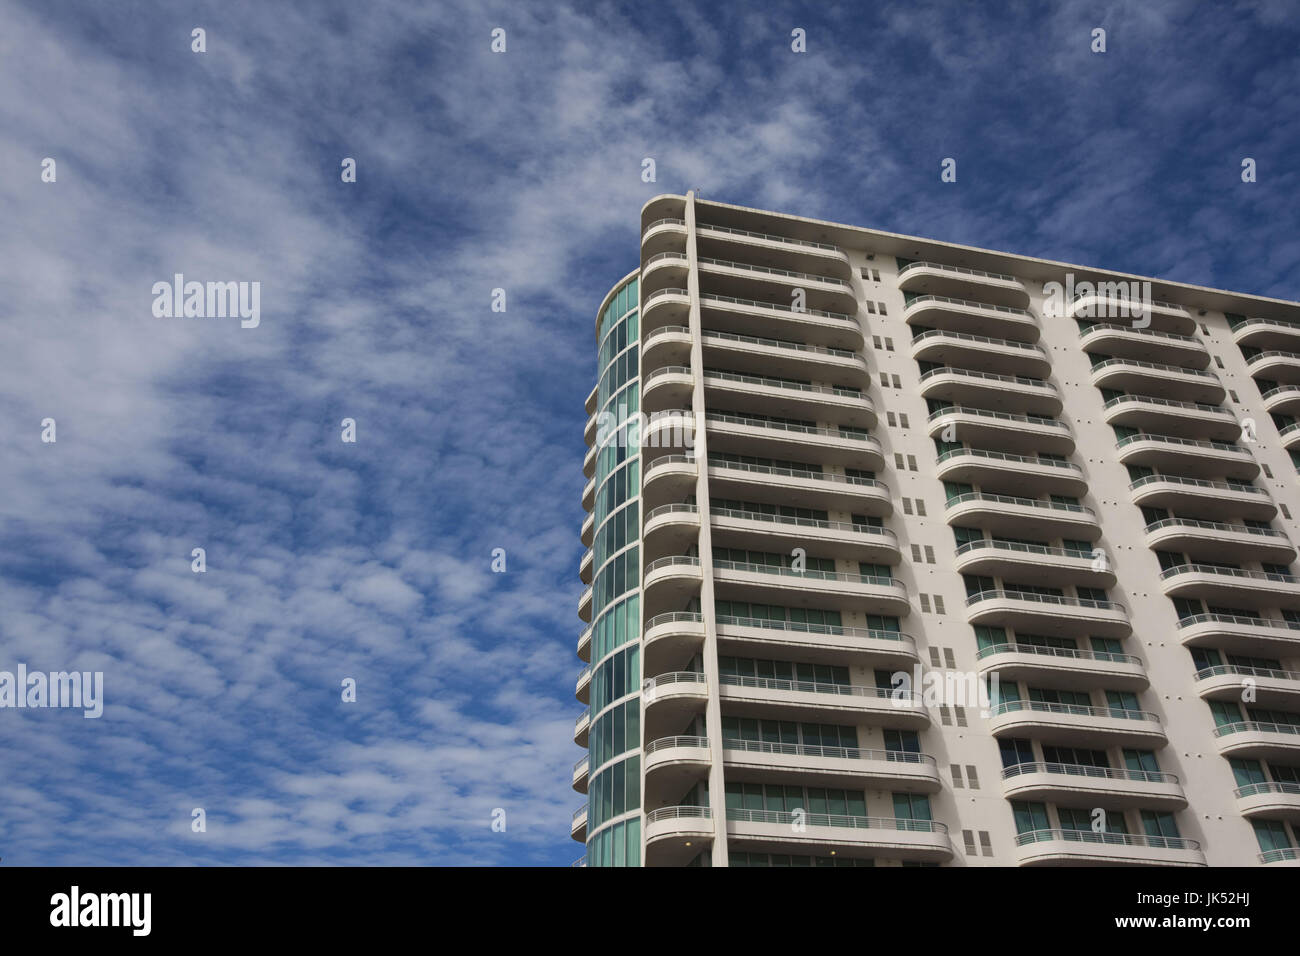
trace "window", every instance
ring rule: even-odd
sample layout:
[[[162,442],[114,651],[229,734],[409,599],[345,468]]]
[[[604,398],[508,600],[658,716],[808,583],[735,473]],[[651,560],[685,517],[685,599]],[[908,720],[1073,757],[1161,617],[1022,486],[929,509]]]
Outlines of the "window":
[[[894,814],[896,818],[928,821],[932,819],[929,798],[927,794],[893,793]]]

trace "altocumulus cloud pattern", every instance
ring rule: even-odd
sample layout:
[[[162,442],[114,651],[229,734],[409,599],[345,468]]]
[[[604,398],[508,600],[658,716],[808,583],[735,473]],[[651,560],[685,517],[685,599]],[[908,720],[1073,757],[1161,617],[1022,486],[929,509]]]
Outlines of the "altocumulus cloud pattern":
[[[712,199],[1282,298],[1296,298],[1296,157],[1297,25],[1288,3],[1059,4],[1049,12],[948,4],[808,5],[522,5],[362,3],[42,4],[0,3],[0,195],[5,253],[0,259],[0,671],[102,673],[102,716],[77,708],[0,708],[0,855],[10,864],[244,863],[559,864],[571,860],[573,690],[584,400],[593,382],[595,308],[638,250],[636,211],[653,195],[697,189]],[[1103,26],[1110,42],[1104,59],[1089,53],[1090,31]],[[940,181],[941,158],[959,157],[959,182]],[[1258,180],[1242,190],[1240,157],[1256,159]],[[806,31],[807,54],[791,56],[791,29]]]

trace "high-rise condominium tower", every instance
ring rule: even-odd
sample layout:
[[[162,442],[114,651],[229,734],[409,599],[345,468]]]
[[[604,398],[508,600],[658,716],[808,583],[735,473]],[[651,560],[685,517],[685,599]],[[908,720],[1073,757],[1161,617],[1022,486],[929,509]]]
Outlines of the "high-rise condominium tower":
[[[1300,579],[1296,575],[1300,409],[1300,304],[1132,276],[701,200],[690,195],[655,197],[642,210],[640,266],[615,285],[597,311],[598,383],[587,400],[581,616],[578,743],[589,751],[573,770],[573,787],[588,798],[571,823],[587,865],[1297,865],[1300,857]]]

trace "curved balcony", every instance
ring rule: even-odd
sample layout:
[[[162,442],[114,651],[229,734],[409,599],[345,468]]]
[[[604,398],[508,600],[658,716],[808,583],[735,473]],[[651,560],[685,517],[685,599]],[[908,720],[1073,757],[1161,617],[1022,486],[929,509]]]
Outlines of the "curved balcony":
[[[683,867],[713,843],[714,825],[709,807],[667,806],[647,812],[645,816],[645,866]]]
[[[575,694],[580,703],[586,704],[590,704],[589,695],[589,691],[592,674],[592,666],[588,664],[581,669],[576,680],[575,690]]]
[[[642,291],[642,302],[640,323],[641,333],[648,346],[651,333],[665,327],[685,326],[689,323],[690,297],[688,290],[682,287],[670,287],[657,288],[652,292]],[[672,260],[662,260],[666,266]],[[680,264],[686,265],[683,257]]]
[[[1002,772],[1002,788],[1004,797],[1009,800],[1036,800],[1066,806],[1092,808],[1101,803],[1117,808],[1143,807],[1175,810],[1185,808],[1188,802],[1177,776],[1170,773],[1116,769],[1086,765],[1039,762],[1028,762],[1005,767]]]
[[[1119,325],[1136,328],[1135,322],[1146,318],[1146,326],[1152,330],[1187,336],[1195,332],[1196,323],[1185,307],[1177,304],[1155,300],[1145,303],[1134,300],[1124,294],[1108,294],[1104,292],[1099,294],[1079,295],[1066,307],[1065,317],[1074,319],[1103,318],[1119,318],[1123,320]]]
[[[1251,721],[1241,721],[1215,726],[1214,731],[1219,753],[1223,756],[1261,759],[1288,764],[1300,759],[1300,724],[1285,724]]]
[[[766,338],[708,329],[702,333],[705,366],[723,368],[743,374],[766,375],[799,380],[815,380],[834,385],[865,389],[870,385],[870,374],[864,359],[855,352],[772,338]]]
[[[1027,309],[993,305],[981,302],[936,295],[919,295],[908,301],[902,315],[907,324],[1032,343],[1039,341],[1040,331],[1036,319]]]
[[[914,641],[910,635],[894,631],[835,625],[821,625],[750,618],[718,616],[717,621],[719,649],[721,653],[809,663],[828,663],[842,665],[848,662],[861,666],[910,668],[920,660]]]
[[[706,401],[709,406],[724,404],[742,405],[748,411],[777,417],[810,419],[861,428],[873,428],[878,420],[874,404],[866,393],[856,389],[828,386],[706,369],[704,375]],[[680,405],[689,405],[689,395]]]
[[[1300,322],[1260,318],[1248,318],[1232,327],[1233,340],[1239,345],[1267,350],[1288,350],[1300,347]]]
[[[643,507],[650,511],[667,503],[678,502],[694,493],[698,479],[699,468],[697,458],[685,455],[663,455],[645,461],[642,486]]]
[[[1300,422],[1296,422],[1288,425],[1280,429],[1279,434],[1281,442],[1284,448],[1291,450],[1300,448]]]
[[[597,407],[599,386],[595,384],[586,398],[584,404],[584,409],[589,416],[597,411]]]
[[[882,857],[901,860],[946,861],[952,858],[953,852],[945,825],[936,821],[757,810],[727,809],[728,844],[733,850],[797,854],[834,855],[851,858]]]
[[[908,592],[901,583],[891,578],[855,573],[806,570],[801,572],[788,567],[715,560],[713,564],[715,591],[720,599],[784,605],[788,602],[798,604],[808,602],[820,607],[842,610],[866,610],[871,613],[903,617],[910,612]]]
[[[1282,385],[1265,391],[1262,396],[1265,409],[1270,413],[1295,416],[1300,414],[1300,385]]]
[[[592,628],[589,624],[580,634],[577,643],[577,656],[585,662],[590,662],[590,656],[592,633]]]
[[[590,623],[591,619],[592,603],[592,590],[589,585],[584,590],[580,597],[578,605],[578,617],[585,623]]]
[[[1020,834],[1016,837],[1017,857],[1021,866],[1052,865],[1075,866],[1083,865],[1206,866],[1206,860],[1198,842],[1190,839],[1104,832],[1099,833],[1088,830],[1043,829]]]
[[[954,436],[943,440],[969,443],[978,447],[989,446],[1012,453],[1037,452],[1041,454],[1067,455],[1075,450],[1075,442],[1072,432],[1065,423],[1056,419],[1014,414],[964,406],[949,406],[936,410],[927,417],[929,437]]]
[[[1197,693],[1204,700],[1241,700],[1246,687],[1250,687],[1258,704],[1264,707],[1280,707],[1284,709],[1300,706],[1300,672],[1233,664],[1224,664],[1198,670],[1194,676]]]
[[[1132,655],[1014,643],[1005,643],[981,648],[977,654],[977,668],[982,675],[997,672],[1005,680],[1045,680],[1055,687],[1084,690],[1099,686],[1117,690],[1141,690],[1150,685],[1141,659]]]
[[[1079,497],[1087,493],[1088,487],[1081,468],[1071,461],[1040,458],[1034,455],[1018,455],[977,448],[961,448],[946,451],[938,456],[936,476],[943,481],[968,483],[993,488],[1008,486],[1023,491],[1044,495],[1054,494]]]
[[[641,692],[643,707],[643,728],[645,737],[653,739],[671,734],[690,723],[698,715],[703,714],[708,702],[708,687],[704,673],[689,671],[679,671],[648,676],[642,681]]]
[[[1247,359],[1247,367],[1252,377],[1266,379],[1281,384],[1300,384],[1300,353],[1281,350],[1272,350],[1259,353]]]
[[[912,338],[910,353],[915,360],[933,362],[943,365],[972,368],[992,373],[1044,379],[1050,374],[1050,361],[1045,351],[1036,344],[973,335],[966,333],[938,329],[924,332]]]
[[[708,411],[705,416],[710,450],[785,459],[808,460],[874,471],[884,469],[885,461],[883,450],[878,439],[861,431],[792,424],[726,412]]]
[[[698,557],[675,555],[658,559],[644,566],[642,589],[643,612],[649,617],[683,608],[694,597],[698,595],[702,580],[702,573]]]
[[[583,794],[587,793],[589,779],[589,755],[585,755],[575,763],[572,773],[572,788],[579,793]]]
[[[1198,403],[1176,401],[1143,395],[1125,395],[1108,400],[1104,407],[1104,417],[1107,424],[1114,426],[1125,426],[1142,430],[1151,429],[1159,433],[1183,437],[1197,437],[1220,441],[1230,441],[1241,435],[1241,427],[1232,412],[1224,407]]]
[[[643,381],[641,393],[641,410],[648,414],[669,409],[679,409],[690,405],[694,384],[694,378],[690,368],[683,366],[670,366],[661,366],[648,374]]]
[[[775,550],[789,553],[794,547],[803,547],[823,557],[861,561],[879,564],[898,564],[901,554],[895,533],[887,528],[855,523],[804,518],[744,510],[712,508],[710,514],[714,545],[751,550]]]
[[[1064,745],[1076,745],[1099,749],[1112,746],[1146,748],[1161,748],[1168,742],[1159,717],[1153,713],[1116,708],[1049,703],[1029,700],[1006,700],[994,705],[991,711],[990,731],[995,737],[1021,736],[1047,740]]]
[[[1009,627],[1022,632],[1076,637],[1093,636],[1123,638],[1133,633],[1125,606],[1112,602],[1042,594],[1012,589],[993,589],[975,593],[967,598],[966,618],[969,624]]]
[[[899,288],[905,292],[940,295],[1021,309],[1028,307],[1030,296],[1024,285],[1013,276],[970,269],[919,260],[903,266],[898,273]]]
[[[661,218],[644,226],[641,235],[641,254],[645,259],[666,251],[685,252],[687,237],[687,226],[685,220],[680,218]]]
[[[1264,865],[1289,866],[1300,866],[1300,848],[1292,847],[1279,848],[1263,852],[1258,855],[1259,862]]]
[[[1042,537],[1095,541],[1101,537],[1101,530],[1094,511],[1085,506],[1043,499],[1034,499],[974,492],[951,497],[946,502],[945,518],[950,525],[981,528],[997,536],[1016,537],[1026,532]]]
[[[648,307],[653,295],[662,290],[666,290],[685,295],[690,267],[685,251],[667,250],[648,257],[641,263],[640,292]]]
[[[739,777],[749,782],[784,782],[796,778],[811,785],[862,789],[885,789],[917,793],[937,793],[942,787],[934,758],[924,754],[851,748],[787,744],[735,739],[723,741],[724,761],[729,777]]]
[[[1194,477],[1211,477],[1224,476],[1232,479],[1249,480],[1259,474],[1260,467],[1248,449],[1235,444],[1213,441],[1203,441],[1149,433],[1140,433],[1120,439],[1115,445],[1121,464],[1147,467]]]
[[[574,736],[574,740],[577,745],[584,748],[587,747],[590,724],[590,709],[587,707],[575,722]]]
[[[1102,561],[1094,552],[986,538],[968,542],[957,547],[955,567],[959,573],[1011,579],[1025,585],[1059,586],[1069,584],[1100,588],[1111,588],[1118,580],[1107,559]]]
[[[1165,569],[1161,575],[1162,591],[1169,597],[1195,597],[1215,605],[1234,607],[1300,609],[1300,579],[1292,575],[1222,567],[1205,564],[1186,564]]]
[[[1180,517],[1173,517],[1148,524],[1145,529],[1147,546],[1154,549],[1184,553],[1193,559],[1255,560],[1263,562],[1288,564],[1296,558],[1296,549],[1282,532],[1269,528],[1257,528],[1245,525],[1221,523]]]
[[[1095,387],[1127,392],[1151,394],[1174,400],[1218,405],[1223,401],[1227,390],[1211,371],[1190,369],[1177,366],[1145,362],[1134,359],[1112,358],[1093,364],[1090,374],[1090,381]]]
[[[702,614],[698,612],[678,611],[660,614],[647,620],[642,633],[643,669],[648,674],[682,670],[702,651],[705,638],[705,627]]]
[[[588,806],[585,804],[574,811],[572,816],[571,831],[571,837],[578,842],[585,842],[587,833],[587,822]]]
[[[692,335],[686,326],[672,325],[652,330],[643,330],[641,357],[643,381],[646,381],[653,372],[662,367],[688,367],[691,359]]]
[[[1283,620],[1269,618],[1213,613],[1203,613],[1182,618],[1177,622],[1180,642],[1187,647],[1212,647],[1231,653],[1266,656],[1271,655],[1289,656],[1300,653],[1300,626],[1294,626]]]
[[[584,553],[580,563],[579,573],[580,579],[585,585],[590,585],[592,580],[593,560],[593,555],[592,551],[588,549]]]
[[[1270,520],[1276,516],[1278,509],[1266,490],[1253,485],[1243,485],[1163,474],[1157,474],[1138,479],[1129,485],[1133,501],[1137,506],[1164,508],[1200,518],[1239,518],[1257,520]]]
[[[977,407],[996,411],[1043,416],[1053,416],[1060,413],[1063,403],[1058,389],[1049,381],[1018,376],[1002,375],[961,368],[943,367],[927,371],[920,377],[920,392],[923,398],[942,401],[957,405],[969,403]]]
[[[890,515],[893,509],[889,488],[879,480],[727,461],[711,460],[708,467],[710,491],[722,497],[742,500],[785,505],[795,504],[816,508],[877,516]]]
[[[918,693],[912,691],[883,689],[871,686],[726,675],[722,675],[718,681],[723,710],[730,716],[752,716],[827,723],[869,723],[875,726],[919,730],[929,726],[930,719]]]
[[[584,477],[590,478],[594,476],[595,472],[598,448],[594,445],[588,448],[584,456],[583,467],[583,473]]]
[[[584,487],[581,500],[584,511],[590,511],[594,508],[595,488],[596,484],[594,476],[587,481]]]
[[[817,242],[705,223],[697,223],[697,243],[702,253],[720,258],[731,258],[742,252],[746,261],[765,266],[782,266],[801,271],[827,273],[841,279],[851,278],[852,270],[848,256],[838,247],[827,243]]]
[[[1270,781],[1246,785],[1238,788],[1234,791],[1238,811],[1244,816],[1251,818],[1300,820],[1300,783]]]
[[[645,746],[643,760],[647,804],[658,794],[684,794],[696,783],[706,778],[711,764],[711,757],[708,739],[704,737],[686,736],[659,737]]]
[[[1193,336],[1159,331],[1148,328],[1135,328],[1131,325],[1100,323],[1092,326],[1081,332],[1080,345],[1085,351],[1103,354],[1117,358],[1125,358],[1195,369],[1206,369],[1210,364],[1210,356],[1203,343]]]
[[[651,562],[661,557],[683,553],[698,542],[700,523],[698,508],[694,504],[674,503],[659,506],[646,513],[643,520],[642,543],[643,560]]]
[[[589,417],[584,427],[584,441],[587,446],[594,445],[598,432],[599,414],[593,413]]]
[[[680,453],[688,457],[694,454],[697,430],[700,424],[695,414],[688,409],[663,409],[648,417],[639,430],[639,444],[642,449],[671,453]]]
[[[582,545],[587,548],[591,548],[594,538],[594,513],[588,513],[585,517],[581,527],[580,538]]]

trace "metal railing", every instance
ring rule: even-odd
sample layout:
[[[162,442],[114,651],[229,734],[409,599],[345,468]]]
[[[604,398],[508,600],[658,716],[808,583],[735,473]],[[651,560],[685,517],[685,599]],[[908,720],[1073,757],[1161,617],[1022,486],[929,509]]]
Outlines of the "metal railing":
[[[703,375],[706,381],[712,380],[733,381],[742,383],[815,393],[862,399],[869,399],[861,390],[847,387],[817,385],[785,379],[718,371],[705,368]]]
[[[818,813],[801,813],[797,816],[793,812],[781,811],[734,809],[728,808],[727,817],[728,821],[788,825],[799,823],[809,826],[880,830],[923,832],[945,834],[949,831],[946,825],[937,821],[905,818],[856,816]]]
[[[937,337],[956,339],[960,341],[979,343],[1037,353],[1041,357],[1046,358],[1046,352],[1042,347],[1036,344],[970,334],[962,332],[942,329],[933,329],[914,336],[911,342],[912,346]]]
[[[1286,536],[1281,531],[1271,528],[1261,528],[1249,526],[1216,522],[1187,518],[1176,517],[1163,519],[1146,525],[1143,531],[1150,533],[1166,527],[1187,527],[1205,530],[1209,530],[1248,534],[1265,537],[1274,537],[1286,540]]]
[[[1127,614],[1123,605],[1110,601],[1068,597],[1059,595],[1041,594],[1033,592],[1010,589],[988,589],[968,596],[966,603],[969,606],[986,601],[1004,599],[1056,605],[1066,607],[1073,607],[1116,611],[1122,614]]]
[[[1168,578],[1187,573],[1206,573],[1218,575],[1287,584],[1300,584],[1300,578],[1293,575],[1225,567],[1213,565],[1191,563],[1176,566],[1163,570],[1160,576],[1162,580]]]
[[[711,819],[711,812],[708,807],[690,806],[670,806],[657,809],[646,814],[646,823],[649,824],[663,820],[676,819]]]
[[[748,740],[739,738],[725,738],[722,749],[727,750],[794,756],[801,756],[856,760],[871,760],[937,766],[935,758],[918,752],[891,750],[872,750],[844,747]]]
[[[1033,320],[1035,316],[1028,310],[939,295],[931,294],[917,295],[906,303],[904,311],[921,302],[932,301],[1010,314]]]
[[[1103,369],[1116,366],[1128,366],[1158,371],[1176,373],[1210,380],[1218,382],[1217,376],[1207,370],[1201,370],[1125,358],[1110,358],[1092,365],[1090,371],[1094,373]]]
[[[822,282],[848,288],[849,284],[842,279],[797,271],[761,266],[729,260],[723,260],[701,256],[696,259],[700,263],[775,275],[785,278],[795,278]]]
[[[1051,381],[1024,376],[998,374],[948,366],[942,366],[926,372],[920,376],[919,382],[923,383],[931,378],[943,375],[957,375],[963,377],[997,382],[1005,384],[1013,384],[1044,388],[1053,392],[1058,392],[1057,388]]]
[[[890,529],[883,527],[850,522],[815,519],[760,512],[723,508],[712,508],[709,515],[744,520],[752,520],[805,527],[873,535],[890,538],[896,538],[895,533]],[[673,506],[663,506],[655,509],[646,516],[646,521],[657,512]]]
[[[1016,838],[1017,847],[1035,843],[1056,840],[1068,842],[1092,843],[1163,849],[1172,849],[1198,851],[1201,847],[1198,841],[1186,838],[1144,835],[1069,829],[1041,829],[1018,834]]]
[[[1300,796],[1300,783],[1276,781],[1268,781],[1245,785],[1235,789],[1234,796],[1238,798],[1268,794],[1288,794]]]
[[[913,638],[906,633],[881,629],[866,628],[838,625],[828,625],[794,621],[739,617],[727,615],[718,615],[716,621],[720,628],[735,627],[779,630],[792,632],[886,641],[914,645]]]
[[[1100,707],[1085,705],[1064,704],[1029,700],[1004,700],[991,707],[991,716],[1026,711],[1098,718],[1119,719],[1160,724],[1160,717],[1154,713],[1118,707]]]
[[[1069,433],[1070,429],[1064,422],[1054,418],[1031,415],[1015,414],[959,405],[947,405],[936,410],[928,415],[927,422],[932,422],[946,415],[953,414],[961,414],[1007,421],[1020,425],[1031,425],[1048,426]]]
[[[673,736],[656,739],[645,746],[645,754],[649,755],[659,750],[675,748],[702,749],[707,749],[709,745],[707,737],[689,736]]]
[[[749,344],[756,344],[761,346],[835,357],[857,359],[860,363],[861,359],[854,351],[829,347],[816,346],[783,340],[712,330],[704,330],[702,336],[706,343],[711,340]]]
[[[1003,643],[980,648],[977,652],[977,660],[1005,653],[1018,653],[1081,660],[1093,660],[1102,662],[1131,664],[1140,666],[1143,662],[1138,657],[1121,653],[1103,652],[1073,648],[1061,648],[1039,645],[1015,643]]]
[[[703,614],[696,612],[676,611],[678,612],[667,612],[656,615],[647,621],[644,628],[643,634],[648,632],[657,626],[668,623],[681,622],[703,623]]]
[[[674,555],[658,559],[643,568],[643,578],[659,568],[672,566],[699,567],[700,563],[699,557],[679,555]]]
[[[1051,546],[995,539],[976,539],[960,545],[955,552],[957,556],[977,550],[997,550],[1056,557],[1091,560],[1095,557],[1092,550],[1086,551],[1078,549],[1059,548]]]
[[[831,244],[751,231],[705,223],[697,223],[698,230],[707,230],[761,239],[837,252],[843,252],[840,248]]]
[[[708,421],[743,425],[822,437],[837,438],[863,442],[870,445],[880,446],[879,440],[865,432],[860,434],[855,431],[847,431],[843,428],[829,428],[796,424],[753,416],[707,411],[704,419]],[[683,416],[693,414],[688,410],[679,410]]]
[[[1104,404],[1103,409],[1109,409],[1122,403],[1133,402],[1219,414],[1231,418],[1232,414],[1229,410],[1219,406],[1205,403],[1178,401],[1143,395],[1125,394],[1109,400]]]
[[[941,463],[952,458],[962,456],[970,456],[1010,462],[1050,466],[1082,473],[1081,467],[1070,461],[998,452],[985,449],[963,447],[946,451],[937,456],[936,463]]]
[[[845,583],[857,583],[891,587],[899,584],[891,577],[864,573],[854,574],[845,572],[823,571],[808,569],[800,571],[788,566],[760,564],[714,559],[713,564],[714,569],[799,578],[805,580],[831,581]]]
[[[1217,676],[1245,676],[1279,680],[1300,681],[1300,672],[1233,664],[1217,665],[1197,670],[1194,674],[1194,680],[1200,681]]]
[[[1248,366],[1254,365],[1265,359],[1283,359],[1296,360],[1300,361],[1300,353],[1283,350],[1271,350],[1262,352],[1246,359]]]
[[[1182,629],[1204,623],[1228,624],[1275,629],[1300,630],[1300,622],[1291,622],[1269,618],[1247,616],[1216,613],[1202,613],[1180,618],[1177,623],[1177,628]]]
[[[1213,481],[1173,475],[1155,474],[1138,479],[1130,483],[1129,490],[1134,491],[1146,485],[1156,483],[1170,483],[1216,491],[1223,491],[1250,494],[1262,497],[1267,497],[1267,493],[1262,489],[1252,485]]]
[[[831,474],[817,471],[792,469],[776,466],[770,466],[714,459],[710,457],[708,464],[710,468],[745,471],[755,473],[841,483],[878,488],[889,494],[889,487],[877,479],[855,476]]]
[[[871,686],[775,678],[763,678],[732,674],[722,674],[719,678],[720,685],[813,694],[856,697],[877,700],[897,700],[900,705],[915,706],[920,700],[920,693]]]
[[[1080,338],[1085,338],[1094,332],[1103,331],[1110,332],[1114,331],[1147,336],[1194,344],[1204,351],[1204,345],[1194,336],[1145,328],[1137,328],[1127,325],[1112,323],[1094,323],[1080,330]]]
[[[1127,436],[1117,441],[1116,446],[1117,450],[1137,442],[1146,441],[1154,441],[1164,444],[1170,444],[1180,446],[1231,452],[1246,455],[1250,455],[1247,450],[1236,444],[1212,441],[1189,439],[1151,433],[1140,432],[1134,435]]]
[[[1065,511],[1093,516],[1095,512],[1090,507],[1070,502],[1060,502],[1047,499],[1034,499],[977,492],[970,492],[948,498],[945,506],[949,508],[968,501],[979,501],[1028,507],[1043,509]]]
[[[1032,773],[1041,773],[1140,782],[1178,784],[1180,779],[1174,774],[1165,772],[1118,769],[1090,765],[1070,764],[1050,762],[1027,762],[1009,766],[1003,769],[1002,776],[1004,780]]]
[[[900,278],[907,272],[913,269],[927,268],[982,278],[988,278],[1015,283],[1018,286],[1023,287],[1019,280],[1013,276],[953,266],[927,261],[920,261],[910,263],[900,269],[898,273]]]
[[[1217,726],[1214,730],[1214,737],[1220,737],[1243,732],[1272,733],[1291,735],[1300,735],[1300,724],[1288,724],[1254,721],[1236,721]]]
[[[844,322],[855,322],[855,317],[847,314],[808,308],[797,310],[791,306],[775,303],[723,295],[711,292],[701,294],[701,304],[706,305],[710,302],[728,303],[789,313],[796,316],[801,316],[805,315],[831,319]],[[769,270],[752,267],[757,271],[779,272],[779,270]],[[731,264],[738,268],[749,268],[735,264]]]

